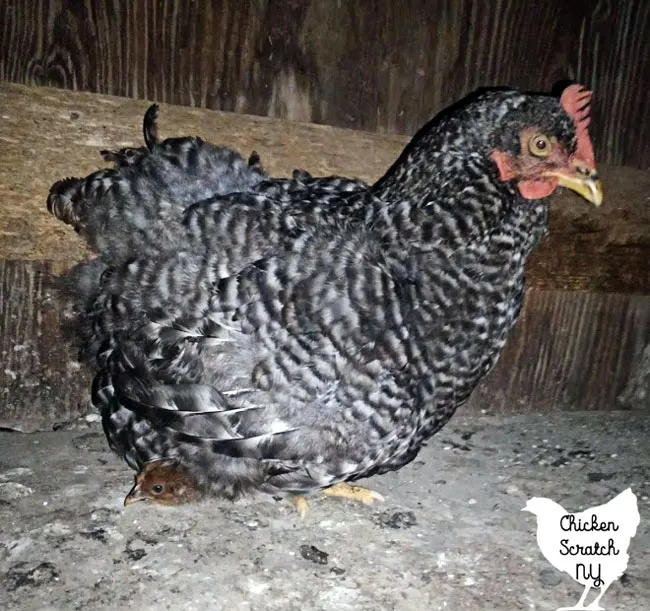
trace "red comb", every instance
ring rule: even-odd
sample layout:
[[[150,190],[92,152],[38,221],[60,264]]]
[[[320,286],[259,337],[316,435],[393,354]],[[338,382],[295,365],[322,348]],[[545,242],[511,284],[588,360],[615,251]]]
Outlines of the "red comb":
[[[576,131],[577,145],[576,155],[587,164],[590,169],[595,169],[595,159],[592,144],[587,129],[591,121],[590,114],[590,105],[592,93],[579,84],[573,84],[566,88],[563,92],[560,99],[561,105],[568,115],[573,119]]]

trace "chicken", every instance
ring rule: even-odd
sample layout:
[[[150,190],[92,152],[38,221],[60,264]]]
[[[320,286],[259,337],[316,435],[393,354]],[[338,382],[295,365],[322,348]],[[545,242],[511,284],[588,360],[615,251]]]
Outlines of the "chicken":
[[[576,606],[563,608],[559,611],[578,609],[600,610],[600,600],[611,584],[623,574],[627,567],[629,559],[627,551],[631,540],[635,535],[640,521],[636,497],[630,487],[606,504],[577,513],[569,513],[560,505],[550,499],[537,497],[529,500],[523,510],[533,513],[537,518],[537,542],[545,558],[556,568],[567,573],[585,588]],[[592,587],[601,589],[594,602],[585,607],[584,603]]]
[[[198,491],[231,499],[253,490],[279,495],[301,495],[324,489],[369,503],[381,496],[346,483],[398,469],[413,460],[425,442],[446,423],[496,361],[519,314],[524,292],[524,262],[547,230],[548,198],[558,186],[567,186],[598,206],[603,198],[587,128],[590,93],[573,84],[558,98],[504,90],[480,92],[435,118],[412,141],[386,174],[372,186],[339,177],[314,178],[300,171],[288,179],[267,179],[245,189],[193,203],[152,185],[143,199],[127,197],[143,177],[139,164],[119,164],[111,179],[117,187],[107,192],[92,175],[71,192],[54,187],[50,200],[51,211],[119,207],[129,223],[144,217],[139,210],[163,201],[181,212],[162,228],[144,227],[142,235],[153,241],[157,231],[170,231],[145,250],[131,237],[117,233],[121,223],[85,225],[84,234],[110,268],[81,291],[87,299],[80,307],[86,353],[98,370],[91,390],[110,445],[138,472],[159,461],[158,476],[187,473]],[[156,495],[145,490],[139,496],[156,501]]]
[[[153,501],[159,504],[171,506],[194,502],[201,498],[202,492],[197,481],[189,471],[174,461],[161,459],[146,463],[136,476],[134,486],[124,500],[124,506],[140,501]],[[325,495],[347,498],[369,504],[384,500],[382,495],[359,486],[351,486],[341,482],[323,490]],[[308,503],[305,497],[298,495],[291,497],[300,517],[304,518],[308,511]]]

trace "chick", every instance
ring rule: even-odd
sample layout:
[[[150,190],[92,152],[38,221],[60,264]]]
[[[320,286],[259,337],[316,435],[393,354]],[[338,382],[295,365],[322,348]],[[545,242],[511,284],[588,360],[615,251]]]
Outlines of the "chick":
[[[199,501],[202,495],[196,480],[189,472],[173,460],[157,460],[146,463],[135,478],[135,484],[124,500],[125,506],[138,501],[152,501],[164,505],[172,506]]]

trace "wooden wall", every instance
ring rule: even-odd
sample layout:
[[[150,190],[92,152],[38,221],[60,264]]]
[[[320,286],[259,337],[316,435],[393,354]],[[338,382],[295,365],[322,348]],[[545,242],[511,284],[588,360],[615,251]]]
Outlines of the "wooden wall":
[[[319,123],[383,132],[409,134],[446,105],[479,86],[499,84],[546,91],[563,78],[577,80],[596,90],[593,132],[599,162],[650,168],[650,0],[213,0],[2,0],[0,19],[0,79],[35,85],[47,85]]]

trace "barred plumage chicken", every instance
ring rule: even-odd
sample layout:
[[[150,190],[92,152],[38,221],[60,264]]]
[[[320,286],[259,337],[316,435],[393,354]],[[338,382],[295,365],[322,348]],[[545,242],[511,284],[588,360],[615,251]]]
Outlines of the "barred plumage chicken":
[[[110,444],[140,474],[128,500],[151,499],[170,504],[186,499],[166,483],[166,471],[195,489],[230,499],[249,491],[296,495],[324,489],[369,501],[375,497],[340,485],[400,468],[412,460],[429,437],[446,423],[496,361],[522,306],[525,260],[547,230],[548,198],[559,185],[571,188],[598,206],[603,199],[588,131],[590,93],[573,84],[558,98],[506,90],[480,92],[441,114],[416,135],[389,171],[374,185],[333,177],[321,179],[299,172],[289,179],[269,179],[238,156],[235,166],[248,168],[247,180],[203,198],[188,187],[193,180],[207,184],[215,170],[201,160],[215,153],[189,138],[180,143],[189,165],[177,164],[185,191],[178,197],[164,178],[149,171],[164,160],[165,145],[149,146],[126,159],[114,153],[117,168],[74,182],[54,185],[48,207],[64,220],[76,222],[108,269],[84,283],[81,311],[87,353],[99,370],[91,391]],[[109,211],[102,221],[84,222],[95,209]],[[138,227],[138,237],[121,234],[122,226]],[[157,215],[173,210],[160,226]]]

